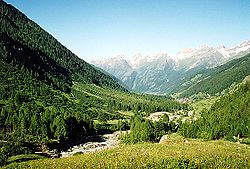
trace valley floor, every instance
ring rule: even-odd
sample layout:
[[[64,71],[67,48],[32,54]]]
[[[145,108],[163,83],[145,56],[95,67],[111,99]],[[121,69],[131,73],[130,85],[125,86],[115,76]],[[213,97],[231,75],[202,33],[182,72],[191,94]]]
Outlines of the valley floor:
[[[215,141],[209,141],[189,139],[185,139],[177,135],[172,135],[159,143],[147,143],[131,145],[126,145],[122,144],[118,147],[99,152],[97,152],[82,154],[67,158],[51,159],[43,159],[18,163],[12,163],[6,166],[6,168],[250,168],[250,145],[239,144],[221,140]]]

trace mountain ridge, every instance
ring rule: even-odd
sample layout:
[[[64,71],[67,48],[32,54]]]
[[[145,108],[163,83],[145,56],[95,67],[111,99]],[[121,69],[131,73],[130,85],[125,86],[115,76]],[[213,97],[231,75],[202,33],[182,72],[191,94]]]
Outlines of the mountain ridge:
[[[116,77],[122,81],[133,90],[137,92],[151,93],[158,94],[169,94],[173,89],[174,91],[175,86],[191,77],[197,73],[203,70],[211,69],[224,64],[234,59],[242,57],[250,52],[250,41],[247,40],[232,47],[227,48],[223,45],[216,47],[210,47],[207,45],[203,45],[199,47],[195,48],[188,48],[184,49],[179,52],[174,56],[169,55],[165,52],[160,52],[150,55],[143,55],[138,53],[129,59],[125,59],[125,55],[115,57],[114,58],[101,61],[96,61],[90,62],[93,64],[112,74]],[[119,61],[120,65],[118,67],[114,60]],[[133,79],[128,83],[124,78],[130,79],[129,78]],[[122,70],[123,73],[117,73]],[[127,69],[124,67],[130,67]]]
[[[234,57],[238,56],[239,53],[244,52],[250,52],[250,40],[245,40],[233,46],[226,48],[223,44],[216,47],[211,47],[207,45],[202,45],[198,47],[192,48],[184,48],[182,49],[174,55],[170,55],[166,52],[161,52],[163,51],[158,52],[148,55],[144,55],[140,53],[138,53],[134,54],[131,58],[127,59],[125,55],[123,54],[114,55],[113,57],[105,59],[91,61],[91,63],[96,64],[106,63],[109,62],[109,63],[113,61],[113,59],[121,59],[128,62],[131,67],[133,67],[137,64],[142,60],[147,61],[145,62],[150,62],[158,58],[159,56],[166,55],[171,56],[169,57],[175,60],[175,61],[179,61],[187,58],[194,57],[194,55],[202,56],[202,54],[207,52],[209,50],[213,50],[213,52],[217,52],[221,53],[224,57],[230,57],[230,59],[234,59]],[[136,67],[133,69],[136,69],[137,65]]]

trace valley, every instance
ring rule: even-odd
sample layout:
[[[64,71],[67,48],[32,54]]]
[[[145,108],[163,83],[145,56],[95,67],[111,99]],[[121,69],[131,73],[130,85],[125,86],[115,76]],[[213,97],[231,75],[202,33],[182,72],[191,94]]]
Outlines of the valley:
[[[130,60],[121,55],[105,60],[94,61],[89,63],[80,58],[49,33],[14,6],[0,0],[0,131],[0,166],[4,168],[250,168],[250,41],[248,40],[229,48],[224,46],[210,47],[206,45],[196,48],[185,49],[172,56],[164,52],[149,55],[135,54]]]

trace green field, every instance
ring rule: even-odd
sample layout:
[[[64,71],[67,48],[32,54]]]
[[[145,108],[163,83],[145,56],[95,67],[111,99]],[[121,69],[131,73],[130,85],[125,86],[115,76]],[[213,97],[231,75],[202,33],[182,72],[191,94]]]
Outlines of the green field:
[[[115,148],[100,152],[79,155],[67,158],[51,159],[43,159],[11,164],[6,166],[6,168],[250,168],[250,146],[221,140],[217,141],[209,141],[186,139],[179,137],[170,138],[168,140],[162,143],[147,143],[131,145],[121,145]]]

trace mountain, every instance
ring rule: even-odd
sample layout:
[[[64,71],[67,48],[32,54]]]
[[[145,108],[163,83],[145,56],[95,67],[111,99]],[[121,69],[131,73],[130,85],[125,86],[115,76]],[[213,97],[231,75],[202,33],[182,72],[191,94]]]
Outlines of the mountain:
[[[227,48],[223,45],[216,47],[210,47],[206,45],[196,48],[190,48],[184,49],[179,52],[174,56],[171,56],[164,52],[160,52],[155,54],[145,56],[139,53],[135,54],[133,57],[128,60],[124,59],[124,55],[119,61],[119,65],[116,59],[111,59],[100,61],[91,62],[95,65],[112,74],[116,77],[122,81],[127,85],[133,90],[137,92],[151,93],[158,94],[167,94],[175,92],[180,92],[176,89],[178,89],[192,79],[199,76],[200,72],[212,69],[216,67],[224,64],[230,61],[244,56],[250,52],[250,41],[245,41],[233,47]]]
[[[177,53],[176,57],[178,60],[180,67],[179,65],[179,69],[184,69],[182,70],[187,71],[193,69],[199,69],[215,67],[225,62],[226,60],[225,56],[224,56],[214,48],[210,47],[209,47],[205,45],[199,48],[193,49],[185,49]]]
[[[227,89],[231,86],[240,82],[247,76],[250,75],[250,54],[247,54],[246,56],[236,59],[230,61],[223,65],[210,69],[203,71],[200,72],[188,80],[180,86],[174,90],[181,92],[181,96],[190,96],[199,93],[204,93],[214,95],[221,92],[226,89]]]
[[[139,68],[140,67],[146,63],[147,61],[147,57],[146,57],[139,53],[136,54],[128,61],[132,68],[135,69]]]
[[[250,53],[250,40],[247,40],[233,47],[229,48],[220,48],[219,51],[220,52],[225,56],[230,57],[228,58],[233,59],[238,58],[244,56],[249,53]]]
[[[56,140],[61,143],[76,139],[77,140],[95,133],[92,119],[100,115],[95,111],[103,112],[104,106],[95,102],[95,97],[86,96],[85,100],[80,98],[75,91],[74,84],[91,85],[109,90],[117,90],[121,92],[126,92],[128,91],[115,80],[103,72],[96,69],[86,62],[79,58],[38,25],[10,4],[0,1],[0,86],[0,122],[2,139],[10,139],[28,143],[39,142],[47,143],[52,140]],[[108,101],[102,104],[109,105]],[[81,97],[85,96],[82,93]]]
[[[118,55],[118,56],[108,59],[104,61],[100,61],[92,62],[95,66],[99,67],[104,70],[113,75],[119,79],[123,82],[130,88],[131,88],[133,84],[135,79],[136,73],[132,68],[130,64],[124,59],[122,55]]]
[[[137,66],[135,70],[137,73],[132,89],[136,91],[150,93],[159,93],[164,90],[166,90],[166,85],[171,78],[173,77],[176,72],[176,63],[167,53],[161,52],[160,53],[154,54],[150,56],[147,56],[143,59],[142,59],[140,64],[137,64]],[[133,57],[130,62],[133,62]]]
[[[73,81],[82,81],[86,83],[93,83],[100,86],[104,86],[124,90],[117,82],[102,72],[95,69],[89,64],[79,58],[69,50],[61,44],[51,35],[44,30],[38,25],[32,21],[28,19],[25,15],[12,6],[5,3],[6,2],[0,1],[1,9],[1,30],[2,42],[7,46],[7,50],[15,50],[14,54],[11,55],[12,59],[22,59],[18,62],[27,63],[23,65],[27,66],[27,65],[31,66],[30,59],[34,60],[39,59],[32,64],[34,64],[42,62],[46,65],[50,65],[50,63],[45,63],[51,61],[55,64],[60,65],[64,69],[68,69],[67,76]],[[24,47],[32,49],[32,53],[37,53],[37,57],[29,58],[32,56],[22,58],[18,57],[22,51]],[[34,66],[33,65],[34,71],[42,73],[46,75],[45,70],[47,69]],[[16,43],[14,46],[10,43]],[[44,78],[49,78],[49,76],[45,76]]]
[[[133,90],[141,92],[153,93],[157,93],[165,89],[165,85],[174,74],[176,70],[177,65],[173,58],[166,53],[161,52],[148,56],[144,56],[140,54],[135,55],[128,61],[124,59],[124,57],[117,56],[117,57],[109,59],[102,61],[95,61],[91,62],[96,66],[99,67],[123,81],[123,82]],[[158,86],[159,83],[163,85]],[[161,79],[157,78],[161,76]]]

